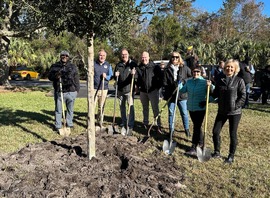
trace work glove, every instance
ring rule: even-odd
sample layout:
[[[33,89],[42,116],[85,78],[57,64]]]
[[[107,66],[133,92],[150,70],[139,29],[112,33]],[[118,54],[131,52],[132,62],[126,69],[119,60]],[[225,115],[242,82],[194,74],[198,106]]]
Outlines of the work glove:
[[[201,101],[200,103],[199,101],[199,106],[200,108],[204,108],[206,105],[206,101]]]
[[[55,74],[55,78],[58,79],[61,77],[61,71],[59,70],[60,71],[56,71]]]

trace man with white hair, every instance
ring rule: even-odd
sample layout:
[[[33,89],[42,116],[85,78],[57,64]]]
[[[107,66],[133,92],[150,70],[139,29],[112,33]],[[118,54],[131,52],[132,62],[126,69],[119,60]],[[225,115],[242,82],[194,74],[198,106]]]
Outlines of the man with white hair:
[[[140,91],[140,99],[142,104],[143,110],[143,123],[145,128],[148,129],[149,121],[149,103],[150,101],[151,105],[153,111],[154,119],[158,116],[159,112],[159,89],[161,88],[162,84],[162,72],[160,67],[151,61],[150,62],[150,57],[148,52],[143,52],[141,56],[141,62],[138,68],[138,76],[137,85]],[[158,117],[157,122],[158,123],[154,123],[157,125],[157,132],[162,133],[161,128],[161,124],[160,117]]]

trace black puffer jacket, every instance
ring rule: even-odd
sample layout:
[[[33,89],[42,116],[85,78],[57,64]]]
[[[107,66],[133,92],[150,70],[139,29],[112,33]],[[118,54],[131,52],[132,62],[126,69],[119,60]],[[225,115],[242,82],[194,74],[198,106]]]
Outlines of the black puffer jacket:
[[[238,74],[238,77],[242,78],[244,80],[245,84],[247,84],[251,82],[252,82],[252,77],[251,73],[247,71],[246,67],[248,66],[246,63],[242,62],[239,63],[240,70]]]
[[[118,90],[124,93],[129,93],[130,91],[131,80],[132,80],[131,70],[134,68],[136,69],[137,68],[137,64],[132,60],[129,60],[125,65],[123,62],[119,62],[116,66],[114,72],[119,71],[120,74],[118,78]],[[135,88],[135,83],[137,80],[137,71],[134,77],[134,84],[133,91],[135,91],[134,86]]]
[[[215,88],[213,92],[213,96],[214,98],[218,98],[218,112],[219,114],[228,115],[234,115],[241,114],[241,110],[246,98],[246,92],[244,80],[242,78],[235,76],[233,76],[229,82],[226,81],[226,77],[225,74],[221,74],[221,75],[216,84]]]
[[[49,71],[48,79],[51,81],[53,81],[53,85],[55,92],[60,92],[60,81],[58,77],[59,73],[60,74],[62,81],[62,88],[64,93],[67,92],[75,92],[75,91],[79,92],[80,86],[78,70],[76,66],[70,62],[67,62],[66,65],[63,65],[61,61],[59,61],[52,65]]]
[[[160,67],[152,62],[150,62],[146,65],[145,65],[141,63],[138,68],[137,72],[138,72],[137,86],[138,86],[141,92],[143,92],[148,93],[154,91],[152,90],[160,89],[162,85],[162,75],[163,75]]]
[[[184,86],[185,82],[186,84],[186,80],[192,76],[190,68],[186,66],[180,67],[179,67],[177,79],[175,82],[174,77],[173,70],[170,66],[170,62],[166,68],[165,67],[164,74],[163,84],[164,88],[164,100],[168,100],[172,95],[174,93],[174,96],[172,97],[171,101],[175,101],[176,93],[175,91],[175,94],[174,91],[178,85],[177,86],[177,82],[180,80]],[[187,93],[180,93],[178,99],[181,100],[186,100],[187,98]]]

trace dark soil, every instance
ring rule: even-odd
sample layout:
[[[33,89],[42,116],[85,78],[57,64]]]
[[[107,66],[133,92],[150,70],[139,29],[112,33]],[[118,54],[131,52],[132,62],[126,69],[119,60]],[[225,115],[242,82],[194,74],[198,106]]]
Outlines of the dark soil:
[[[21,198],[26,197],[73,197],[159,197],[174,197],[178,191],[182,191],[185,171],[176,165],[174,157],[164,155],[160,149],[155,147],[148,141],[144,144],[138,143],[137,137],[124,137],[121,135],[116,135],[110,136],[105,133],[96,133],[96,158],[88,159],[87,154],[87,136],[86,134],[38,144],[29,145],[15,153],[0,156],[0,197],[17,197]]]

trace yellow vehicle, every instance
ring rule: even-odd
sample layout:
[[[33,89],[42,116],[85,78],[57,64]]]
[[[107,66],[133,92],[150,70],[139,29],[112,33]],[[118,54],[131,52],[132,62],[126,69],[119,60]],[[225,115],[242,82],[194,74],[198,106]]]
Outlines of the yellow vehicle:
[[[18,67],[10,73],[12,74],[10,75],[12,80],[21,80],[26,79],[24,80],[29,80],[33,79],[38,80],[40,79],[40,74],[33,69],[33,68],[22,67]]]

